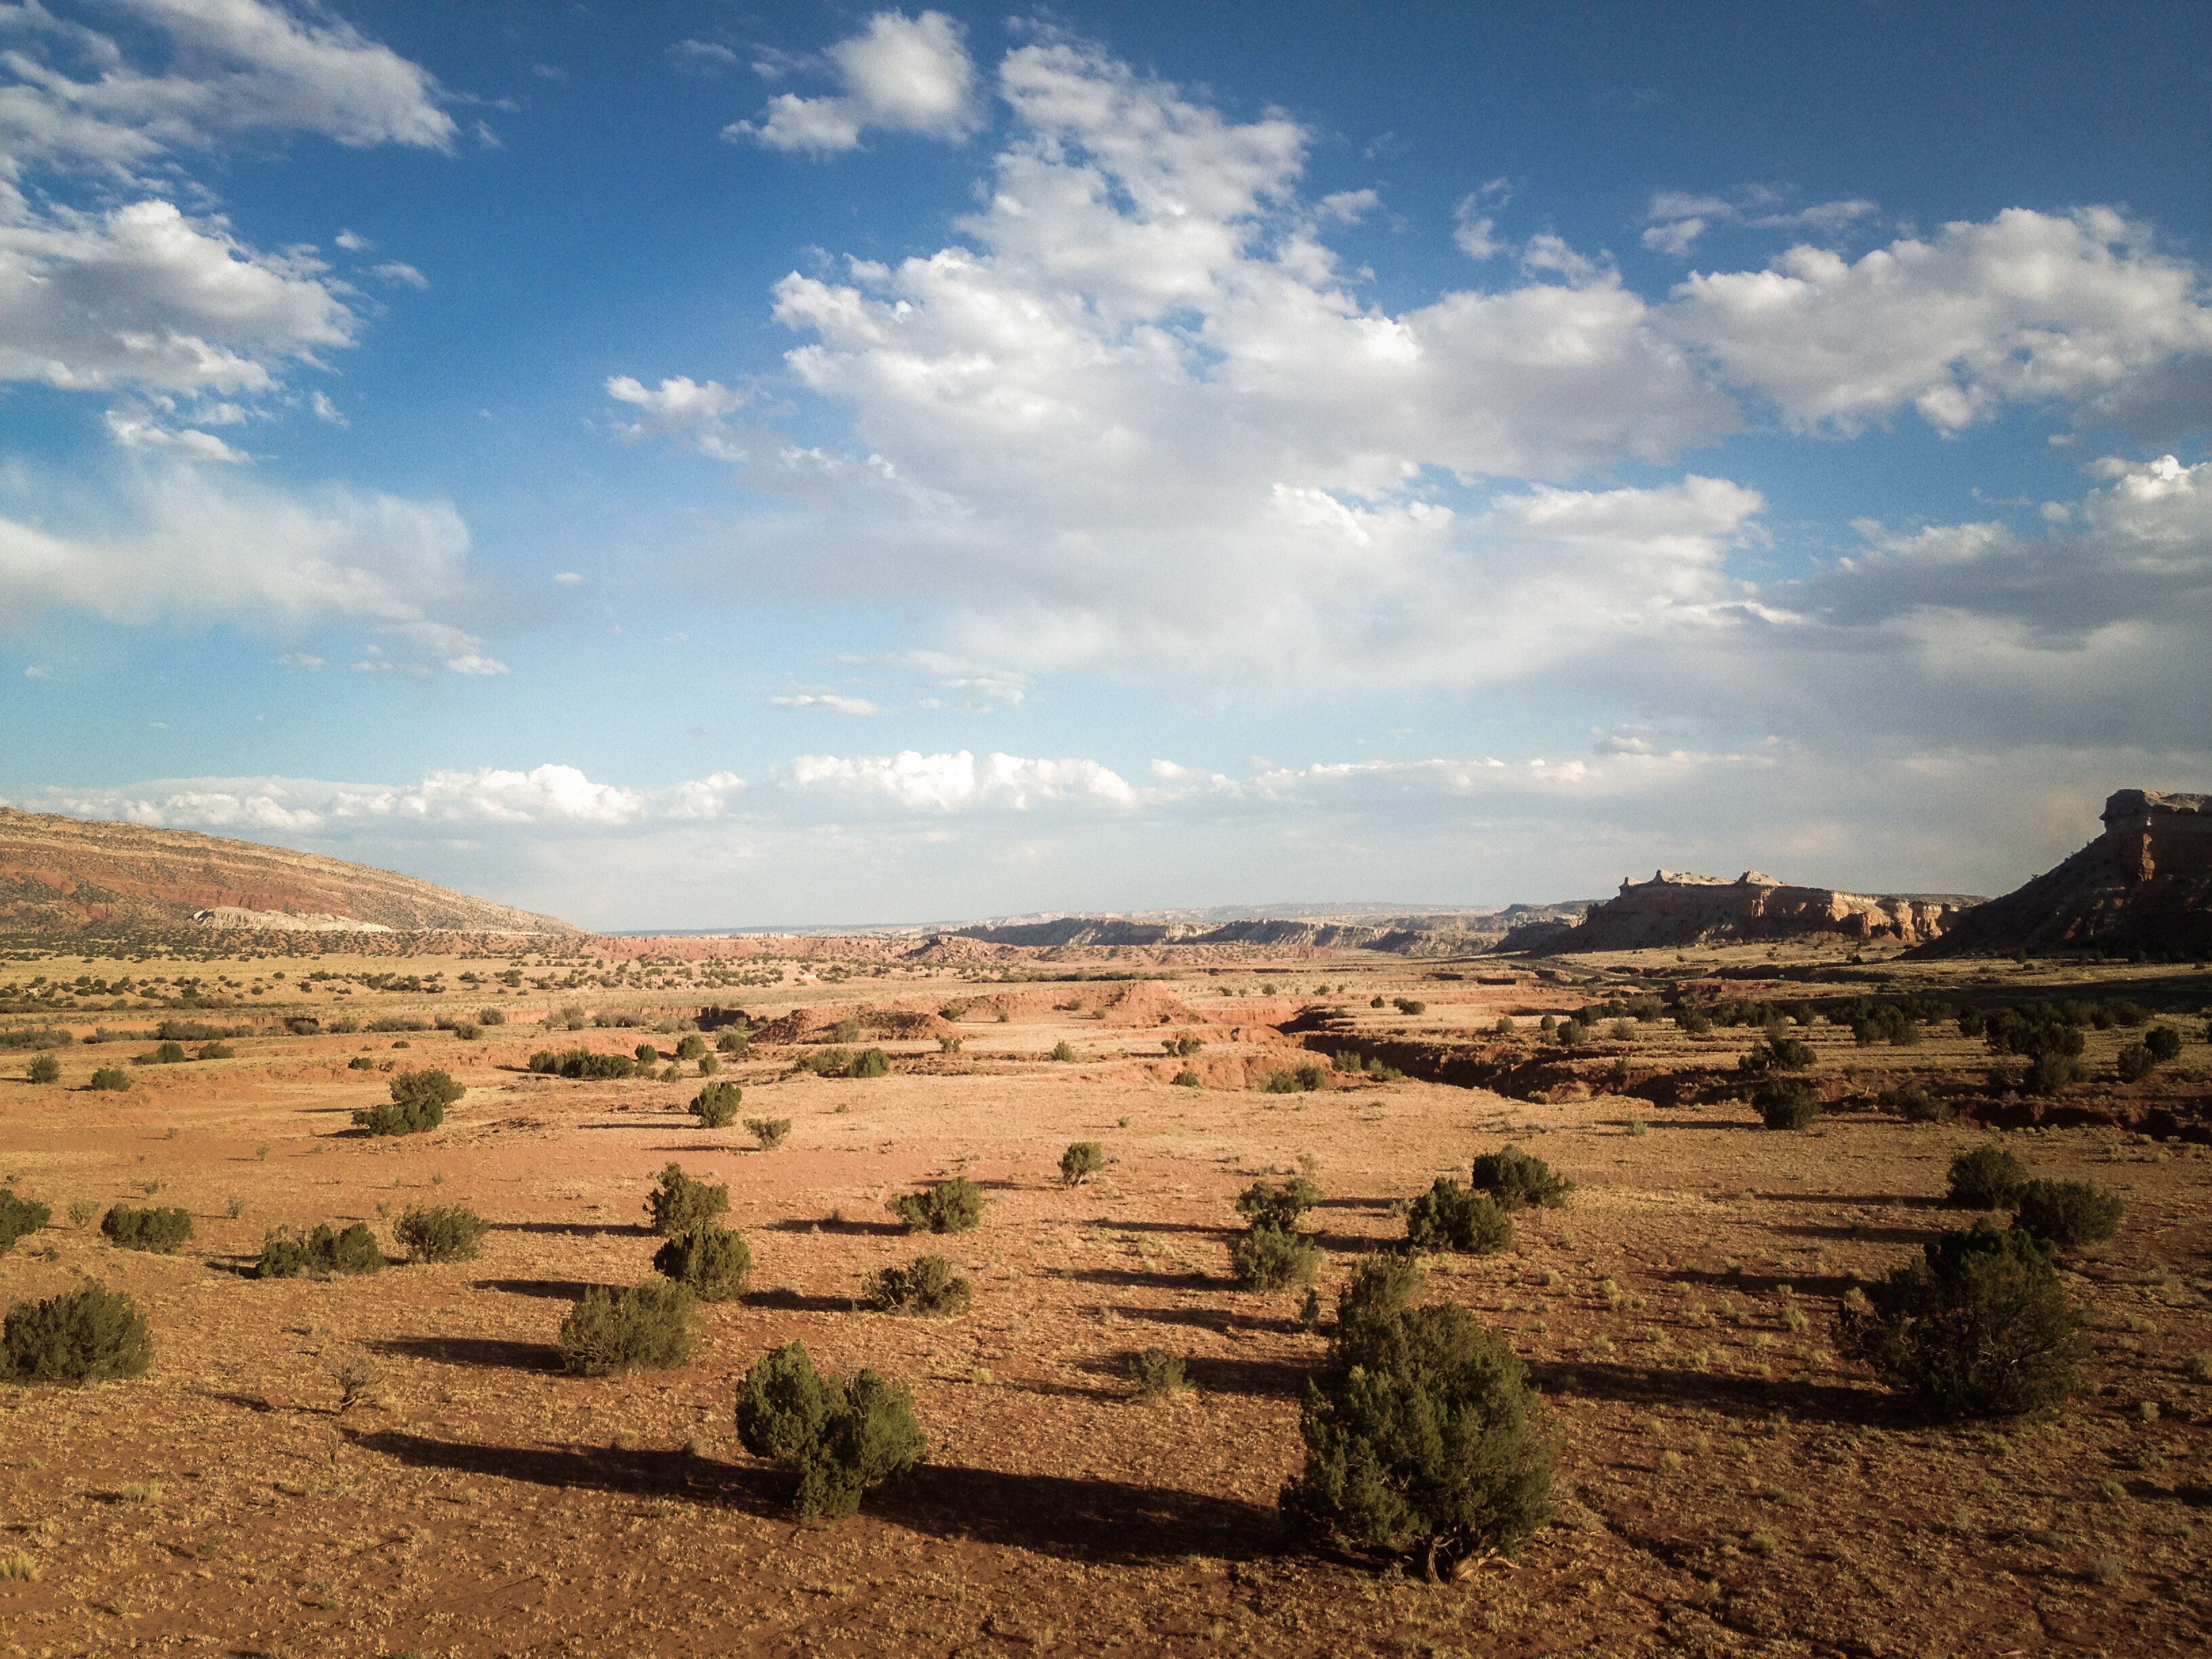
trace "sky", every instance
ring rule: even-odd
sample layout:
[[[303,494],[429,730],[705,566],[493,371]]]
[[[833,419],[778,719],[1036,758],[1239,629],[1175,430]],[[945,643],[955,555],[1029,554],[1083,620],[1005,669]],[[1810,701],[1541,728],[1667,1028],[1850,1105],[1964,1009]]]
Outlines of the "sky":
[[[765,927],[1295,902],[1471,905],[1599,896],[1661,866],[1887,891],[2003,892],[2089,839],[2113,788],[2212,789],[2212,8],[2199,4],[1061,4],[1042,9],[231,0],[0,0],[0,800],[17,807],[188,828],[357,859],[604,928]]]

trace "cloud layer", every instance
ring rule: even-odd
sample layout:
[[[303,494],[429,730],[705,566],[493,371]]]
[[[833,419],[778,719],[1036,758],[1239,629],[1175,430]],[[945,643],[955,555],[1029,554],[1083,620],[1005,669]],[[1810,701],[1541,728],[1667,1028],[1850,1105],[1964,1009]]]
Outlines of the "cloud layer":
[[[745,581],[817,599],[910,590],[923,575],[947,647],[994,662],[1282,696],[1499,685],[1601,661],[1654,684],[1680,668],[1702,679],[1727,653],[1763,663],[1799,641],[1814,653],[1899,650],[1898,628],[1852,629],[1874,579],[1865,562],[1838,569],[1812,594],[1743,579],[1741,555],[1768,544],[1760,493],[1699,468],[1670,482],[1612,483],[1622,466],[1664,467],[1735,434],[1761,428],[1832,442],[1900,419],[1955,434],[2020,404],[2087,421],[2124,408],[2185,407],[2189,375],[2212,374],[2212,311],[2201,271],[2116,210],[2011,211],[1846,256],[1806,241],[1760,270],[1698,272],[1656,299],[1630,289],[1609,261],[1543,234],[1516,246],[1463,213],[1462,242],[1503,278],[1394,313],[1373,304],[1325,241],[1326,228],[1372,210],[1371,192],[1301,198],[1309,132],[1280,114],[1243,123],[1081,42],[1048,36],[1006,55],[996,83],[1012,125],[962,241],[893,265],[854,258],[836,276],[791,274],[775,289],[775,318],[803,337],[787,359],[798,384],[848,413],[852,446],[724,448],[748,484],[781,493],[814,514],[789,533],[835,555],[800,559],[771,526],[739,538]],[[1801,209],[1755,191],[1738,199],[1660,198],[1658,225],[1712,222],[1826,235],[1873,219],[1860,200]],[[2094,563],[2131,558],[2126,529],[2089,541],[2052,540]]]
[[[727,138],[750,138],[776,149],[823,155],[857,149],[869,131],[915,134],[949,139],[963,138],[980,123],[974,96],[974,70],[957,22],[939,11],[926,10],[912,20],[896,10],[876,13],[863,33],[832,46],[825,54],[830,71],[841,89],[834,95],[809,97],[787,93],[773,98],[759,122],[738,122],[726,131]]]

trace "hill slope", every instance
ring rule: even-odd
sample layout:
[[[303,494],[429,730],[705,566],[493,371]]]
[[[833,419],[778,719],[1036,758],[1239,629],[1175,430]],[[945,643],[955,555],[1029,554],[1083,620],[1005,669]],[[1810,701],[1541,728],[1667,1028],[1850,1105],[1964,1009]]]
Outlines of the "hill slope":
[[[2110,795],[2102,814],[2105,831],[2068,859],[2013,891],[1976,908],[1920,954],[2008,953],[2022,950],[2093,949],[2201,957],[2212,951],[2212,795],[2125,790]]]
[[[70,933],[106,926],[167,927],[194,923],[222,927],[349,928],[578,934],[582,931],[565,922],[464,895],[414,878],[313,854],[179,830],[0,809],[0,928],[23,933]]]

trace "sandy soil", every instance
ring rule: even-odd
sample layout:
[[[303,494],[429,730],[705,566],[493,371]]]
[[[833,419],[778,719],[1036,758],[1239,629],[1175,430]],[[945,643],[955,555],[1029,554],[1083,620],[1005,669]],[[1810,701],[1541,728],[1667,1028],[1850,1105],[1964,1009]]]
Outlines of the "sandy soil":
[[[1740,1103],[1664,1108],[1607,1093],[1538,1103],[1409,1079],[1279,1096],[1245,1085],[1307,1055],[1274,1026],[1316,1001],[1343,1009],[1358,1029],[1450,1038],[1590,994],[1564,982],[1436,981],[1422,965],[1349,958],[1149,986],[1094,1018],[1122,983],[980,986],[951,976],[715,994],[761,1016],[966,1000],[960,1047],[885,1038],[895,1074],[872,1082],[791,1075],[789,1048],[733,1065],[749,1115],[795,1121],[781,1150],[696,1127],[681,1109],[698,1084],[552,1082],[517,1069],[547,1034],[519,1023],[465,1043],[447,1034],[239,1039],[237,1059],[135,1069],[125,1095],[78,1087],[122,1048],[68,1048],[61,1086],[31,1086],[0,1057],[0,1177],[54,1206],[57,1224],[0,1259],[0,1301],[52,1294],[94,1276],[139,1299],[158,1346],[149,1378],[83,1389],[0,1389],[0,1560],[19,1555],[36,1577],[0,1583],[0,1654],[141,1650],[270,1655],[1214,1653],[2131,1654],[2205,1650],[2212,1386],[2191,1359],[2212,1351],[2212,1153],[2095,1126],[2006,1136],[2036,1173],[2096,1180],[2125,1195],[2129,1221],[2114,1244],[2073,1261],[2071,1285],[2094,1310],[2094,1393],[2049,1419],[1926,1430],[1828,1346],[1836,1299],[1960,1217],[1937,1206],[1949,1158],[1987,1133],[1843,1110],[1807,1134],[1766,1133]],[[1522,1220],[1515,1255],[1436,1262],[1428,1287],[1507,1329],[1540,1379],[1559,1452],[1558,1516],[1511,1565],[1446,1588],[1285,1549],[1273,1497],[1299,1463],[1298,1399],[1325,1344],[1297,1326],[1294,1298],[1241,1292],[1227,1275],[1235,1193],[1258,1175],[1315,1170],[1328,1296],[1364,1252],[1403,1235],[1389,1206],[1510,1137],[1582,1183],[1571,1207]],[[830,1368],[872,1365],[910,1384],[932,1446],[924,1474],[834,1526],[796,1525],[733,1434],[733,1386],[763,1352],[797,1336]],[[727,1184],[757,1262],[751,1297],[709,1309],[709,1339],[683,1370],[592,1381],[561,1374],[552,1339],[580,1289],[650,1272],[641,1198],[667,1162]],[[392,1219],[422,1202],[471,1204],[495,1225],[478,1261],[323,1283],[249,1277],[266,1227]],[[863,1275],[923,1248],[889,1225],[885,1197],[953,1171],[982,1182],[991,1203],[979,1231],[936,1242],[975,1281],[973,1312],[937,1322],[851,1311]],[[471,1087],[440,1132],[397,1141],[358,1138],[348,1118],[389,1079],[344,1066],[364,1050],[375,1060],[446,1066]],[[1820,1024],[1820,1075],[1972,1073],[1988,1051],[1957,1037],[1873,1055]],[[116,1200],[187,1206],[198,1236],[174,1258],[108,1248],[95,1216]],[[1613,1048],[1642,1069],[1727,1058],[1750,1034],[1643,1027]],[[1152,1345],[1187,1354],[1197,1391],[1174,1404],[1132,1402],[1123,1367]],[[1076,1139],[1104,1142],[1114,1162],[1096,1184],[1062,1189],[1057,1158]],[[1160,1038],[1206,1034],[1204,1090],[1171,1086]],[[646,991],[512,997],[518,1023],[562,1004],[671,1006]],[[2160,1086],[2202,1100],[2209,1059],[2201,1020]],[[377,1371],[368,1400],[342,1411],[337,1367],[365,1358]],[[602,1030],[582,1038],[624,1053],[647,1032]],[[1428,1003],[1418,1018],[1367,1005],[1403,993]]]

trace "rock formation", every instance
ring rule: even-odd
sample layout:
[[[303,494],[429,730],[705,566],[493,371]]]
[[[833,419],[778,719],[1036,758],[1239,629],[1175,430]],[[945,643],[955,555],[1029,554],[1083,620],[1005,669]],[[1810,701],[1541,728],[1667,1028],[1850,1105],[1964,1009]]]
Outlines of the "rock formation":
[[[2129,790],[2112,793],[2102,813],[2103,833],[2063,862],[2014,890],[1978,907],[1924,954],[2012,953],[2022,950],[2094,950],[2202,958],[2212,953],[2212,795]]]
[[[1753,870],[1733,879],[1659,870],[1650,882],[1623,881],[1617,897],[1594,907],[1573,927],[1543,927],[1516,931],[1500,945],[1500,950],[1575,953],[1821,936],[1855,941],[1893,940],[1911,946],[1941,938],[1977,900],[1954,896],[1865,896],[1823,888],[1790,885]]]
[[[94,929],[185,927],[332,930],[347,928],[575,935],[581,931],[562,921],[470,896],[413,878],[314,854],[179,830],[0,809],[0,930],[64,934]]]

